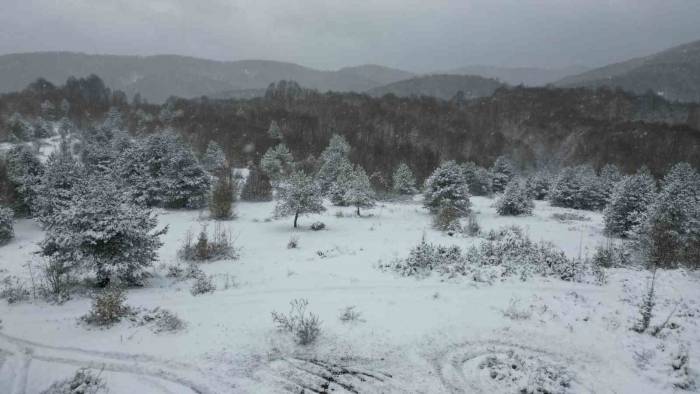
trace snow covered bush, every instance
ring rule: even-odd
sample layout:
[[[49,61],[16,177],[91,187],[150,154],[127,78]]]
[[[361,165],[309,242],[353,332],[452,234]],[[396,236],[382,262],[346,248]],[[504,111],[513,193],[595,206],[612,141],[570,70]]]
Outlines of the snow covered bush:
[[[195,243],[192,243],[192,233],[188,231],[185,237],[185,243],[178,252],[178,256],[183,260],[188,261],[215,261],[227,259],[238,259],[238,251],[231,238],[231,234],[224,227],[217,223],[214,229],[213,235],[210,239],[206,226],[203,226]]]
[[[550,202],[554,206],[578,209],[594,210],[603,208],[606,202],[606,196],[602,185],[599,178],[596,174],[592,167],[585,165],[574,167],[566,167],[560,171],[552,185],[549,196]]]
[[[313,223],[312,223],[311,227],[310,225],[311,230],[315,231],[319,231],[325,229],[326,227],[326,225],[322,222],[318,221]]]
[[[650,173],[646,172],[638,172],[637,174],[623,178],[614,188],[608,203],[603,212],[604,214],[605,230],[609,234],[617,236],[627,236],[629,231],[638,226],[643,214],[649,206],[653,203],[656,192],[656,181]]]
[[[69,208],[76,194],[81,192],[80,187],[84,182],[84,179],[87,175],[82,164],[75,160],[71,153],[67,141],[63,140],[58,150],[51,153],[46,163],[46,168],[41,178],[41,183],[37,188],[37,196],[34,211],[39,222],[45,227],[49,225],[54,220],[53,215],[58,214]]]
[[[95,296],[90,311],[81,319],[86,323],[90,325],[101,326],[109,326],[120,321],[123,318],[132,313],[131,308],[125,304],[126,298],[126,294],[123,289],[116,286],[110,286]]]
[[[290,302],[290,311],[286,314],[279,313],[274,311],[272,313],[272,319],[279,330],[286,331],[294,335],[296,342],[300,345],[309,345],[316,341],[321,332],[320,327],[320,321],[317,315],[307,311],[308,304],[308,300],[304,299],[295,299]]]
[[[490,171],[492,178],[492,188],[493,192],[498,193],[503,192],[507,186],[516,175],[516,170],[512,161],[508,158],[504,156],[499,156],[495,161]]]
[[[526,183],[526,187],[530,196],[535,200],[544,200],[548,196],[552,181],[552,176],[550,173],[543,170],[540,170],[535,173],[527,178]]]
[[[170,333],[179,331],[185,328],[186,324],[176,313],[157,307],[153,309],[145,311],[140,318],[140,324],[145,325],[151,325],[151,330],[155,333]]]
[[[14,212],[11,208],[0,207],[0,246],[4,245],[11,240],[14,236],[13,224],[14,216]]]
[[[599,179],[600,179],[602,190],[606,200],[609,202],[612,195],[615,187],[623,178],[623,176],[620,170],[616,165],[612,164],[606,164],[600,171]]]
[[[465,178],[471,194],[477,196],[489,196],[492,192],[492,176],[488,169],[482,167],[472,162],[468,162],[463,165]]]
[[[392,177],[393,181],[393,189],[394,193],[401,195],[411,195],[417,193],[416,180],[414,175],[409,166],[405,163],[400,163],[396,169]]]
[[[319,213],[325,210],[319,185],[309,176],[301,172],[294,172],[279,188],[277,198],[277,203],[275,207],[275,216],[279,217],[283,216],[294,215],[294,228],[297,227],[298,216],[311,213]]]
[[[6,276],[0,283],[0,299],[5,299],[8,304],[12,304],[24,301],[29,299],[30,293],[24,281],[21,281],[18,277],[10,275],[12,276]]]
[[[534,208],[534,205],[530,194],[524,182],[518,179],[514,179],[506,186],[504,193],[500,196],[496,202],[496,209],[499,215],[506,216],[531,215]]]
[[[654,270],[648,284],[646,293],[643,296],[642,301],[639,307],[639,316],[633,330],[639,333],[643,333],[649,328],[651,320],[653,316],[653,310],[656,304],[655,282],[656,278],[656,270]]]
[[[433,219],[433,226],[440,231],[445,231],[450,233],[450,235],[462,231],[459,219],[461,215],[458,209],[450,204],[446,203],[439,207]]]
[[[347,188],[343,196],[343,201],[348,205],[356,207],[356,215],[361,217],[360,208],[372,208],[375,204],[375,193],[371,186],[369,178],[364,170],[361,166],[357,165],[353,171],[347,184]]]
[[[299,242],[299,237],[295,235],[291,235],[289,240],[287,244],[287,248],[290,249],[294,249],[298,248]]]
[[[241,200],[254,202],[261,201],[268,201],[272,200],[272,188],[269,177],[265,174],[255,165],[251,165],[249,168],[249,172],[241,192]]]
[[[563,252],[546,242],[533,242],[519,227],[509,227],[489,233],[487,239],[479,245],[464,252],[457,246],[448,247],[430,244],[424,240],[410,251],[409,256],[382,266],[382,268],[394,270],[403,275],[425,275],[433,271],[450,276],[464,276],[476,281],[490,282],[499,278],[516,277],[523,279],[536,275],[555,278],[567,281],[588,281],[595,282],[594,267],[588,262],[567,258]]]
[[[77,371],[74,376],[65,380],[54,383],[48,388],[40,393],[42,394],[105,394],[108,392],[105,381],[98,375],[93,374],[89,369],[82,368]]]
[[[361,312],[357,311],[355,306],[346,306],[343,310],[340,316],[339,315],[339,320],[344,323],[353,322],[363,321],[361,318]]]
[[[425,181],[424,202],[424,206],[433,212],[437,212],[440,206],[445,205],[450,205],[460,212],[460,216],[468,215],[470,206],[468,186],[461,167],[455,161],[449,161],[444,163],[434,171],[430,177]]]
[[[211,217],[217,220],[227,220],[233,218],[233,205],[236,194],[235,186],[236,184],[233,180],[229,170],[222,171],[219,168],[219,175],[212,190],[209,205],[209,209]]]
[[[145,268],[151,265],[157,258],[157,250],[162,244],[159,237],[166,232],[168,227],[156,231],[157,219],[147,209],[134,205],[124,193],[120,193],[116,185],[110,178],[103,176],[92,176],[81,185],[78,193],[73,193],[69,208],[53,214],[51,221],[46,223],[45,239],[40,243],[40,254],[49,259],[70,260],[94,273],[99,283],[105,284],[114,278],[130,283],[140,283],[146,276]]]
[[[611,238],[608,238],[606,243],[597,246],[592,257],[592,264],[605,268],[616,267],[622,267],[627,266],[631,263],[628,254],[623,245],[616,244]]]
[[[275,186],[287,176],[291,174],[295,167],[294,159],[290,151],[284,144],[281,143],[268,149],[261,159],[260,166],[262,170],[271,180]]]
[[[663,180],[661,190],[654,201],[645,212],[644,217],[639,220],[640,224],[633,229],[633,236],[637,246],[646,262],[653,267],[673,267],[680,264],[697,269],[700,265],[700,175],[689,163],[678,163],[666,175]]]
[[[215,291],[216,287],[213,282],[211,276],[208,276],[202,273],[202,274],[196,276],[192,285],[190,289],[190,293],[194,296],[210,293]]]

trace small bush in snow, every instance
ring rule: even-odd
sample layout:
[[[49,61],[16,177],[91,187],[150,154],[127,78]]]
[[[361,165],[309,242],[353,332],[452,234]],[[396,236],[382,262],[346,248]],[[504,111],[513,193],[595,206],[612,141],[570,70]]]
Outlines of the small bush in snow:
[[[28,300],[30,296],[30,292],[26,287],[25,283],[18,278],[14,276],[7,276],[1,281],[2,286],[0,289],[0,299],[5,299],[8,304],[12,304]]]
[[[299,242],[299,237],[295,235],[292,235],[289,240],[287,246],[288,249],[294,249],[298,248]]]
[[[0,207],[0,246],[10,241],[14,236],[13,223],[14,211],[9,208]]]
[[[126,298],[126,293],[119,287],[113,286],[105,289],[94,298],[91,309],[87,315],[83,316],[82,320],[91,325],[100,326],[108,326],[118,322],[132,312],[130,307],[125,304]]]
[[[532,199],[524,183],[516,179],[507,185],[503,194],[496,202],[496,209],[499,215],[507,216],[528,215],[532,214],[534,207]]]
[[[184,329],[186,323],[174,313],[168,310],[159,308],[155,308],[155,309],[148,311],[141,317],[142,323],[147,324],[152,324],[152,330],[156,333],[164,333],[175,332]]]
[[[202,274],[196,276],[192,285],[190,292],[193,296],[214,292],[216,289],[211,277],[206,275],[202,273]]]
[[[84,368],[77,371],[74,376],[65,380],[54,383],[48,388],[40,393],[42,394],[99,394],[108,392],[104,380],[98,375],[93,374],[90,370]]]
[[[512,320],[528,320],[532,315],[532,311],[528,308],[524,308],[520,306],[520,298],[511,298],[508,307],[502,311],[503,315],[508,318]]]
[[[673,386],[682,390],[688,390],[694,388],[695,383],[689,369],[690,359],[690,354],[686,345],[681,344],[676,352],[671,355],[671,366],[672,372],[671,374]]]
[[[211,240],[209,237],[206,226],[203,227],[197,239],[196,243],[192,244],[192,236],[191,232],[186,233],[185,243],[178,252],[178,256],[185,261],[215,261],[229,259],[238,259],[238,249],[235,247],[230,234],[224,227],[217,222]]]
[[[634,327],[633,330],[639,333],[645,332],[649,327],[653,314],[653,310],[656,303],[655,286],[655,281],[656,271],[654,271],[648,285],[647,291],[643,297],[642,302],[639,307],[639,318]]]
[[[452,205],[446,203],[439,207],[434,217],[433,222],[433,226],[437,229],[442,231],[446,231],[451,233],[460,232],[461,228],[459,221],[460,216],[460,212]]]
[[[348,307],[344,308],[339,318],[341,322],[353,322],[360,321],[361,319],[361,312],[357,311],[355,306],[346,306]]]
[[[217,220],[227,220],[233,218],[233,205],[236,194],[235,186],[236,184],[233,180],[229,168],[225,172],[221,172],[212,190],[210,199],[209,208],[211,217]]]
[[[615,243],[612,239],[608,239],[606,243],[598,246],[596,248],[592,258],[592,263],[595,265],[606,268],[615,267],[621,267],[629,265],[630,261],[627,252],[623,246]]]
[[[297,343],[301,345],[308,345],[316,341],[320,333],[320,322],[317,315],[307,311],[308,304],[308,300],[304,299],[295,299],[290,302],[290,311],[286,314],[279,313],[274,311],[272,313],[272,320],[280,330],[287,331],[293,334]]]
[[[319,231],[325,229],[326,225],[322,222],[319,221],[317,222],[312,223],[311,228],[311,230],[315,231]]]

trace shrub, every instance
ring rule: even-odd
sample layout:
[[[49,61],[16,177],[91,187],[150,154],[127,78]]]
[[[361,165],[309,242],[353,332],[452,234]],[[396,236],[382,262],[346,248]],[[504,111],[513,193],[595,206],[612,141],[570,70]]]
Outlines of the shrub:
[[[268,201],[272,200],[272,188],[270,178],[256,166],[252,165],[249,168],[249,172],[241,192],[241,200],[246,201]]]
[[[467,235],[471,236],[475,236],[479,234],[480,232],[480,226],[478,222],[477,216],[473,213],[469,213],[471,214],[468,217],[467,224],[465,228]]]
[[[14,211],[9,208],[0,207],[0,246],[10,241],[14,236],[13,223]]]
[[[30,292],[26,287],[25,283],[18,278],[14,276],[7,276],[1,282],[2,286],[0,289],[0,299],[5,299],[8,304],[12,304],[22,302],[28,300],[30,296]]]
[[[317,315],[307,311],[308,304],[308,300],[304,299],[295,299],[290,302],[290,310],[287,315],[272,311],[272,319],[279,330],[287,331],[293,334],[297,343],[301,345],[308,345],[316,341],[320,333],[320,322]]]
[[[492,178],[492,190],[497,193],[502,192],[515,176],[515,167],[511,160],[504,156],[499,156],[494,163],[494,164],[490,171]]]
[[[230,233],[217,223],[214,228],[215,229],[211,240],[207,231],[207,227],[203,226],[197,239],[196,243],[192,244],[192,233],[188,231],[185,237],[185,243],[178,252],[178,256],[185,261],[215,261],[227,259],[236,259],[239,257],[237,249],[232,241]]]
[[[592,263],[595,265],[606,268],[627,266],[630,262],[627,253],[622,245],[617,245],[610,237],[606,243],[598,246],[596,248],[592,258]]]
[[[476,196],[489,196],[492,192],[492,176],[488,169],[479,166],[472,162],[464,163],[464,174],[470,193]]]
[[[112,286],[105,289],[94,298],[91,309],[82,319],[88,324],[98,326],[109,326],[120,321],[124,317],[132,313],[131,308],[125,304],[126,298],[126,294],[120,287]]]
[[[614,187],[608,203],[604,210],[604,215],[605,229],[608,234],[619,236],[627,236],[629,231],[638,226],[643,214],[646,210],[654,201],[656,190],[656,181],[649,173],[641,172],[640,173],[624,178]]]
[[[318,221],[311,224],[311,230],[315,231],[319,231],[325,229],[326,225],[322,222]]]
[[[516,179],[509,183],[501,197],[496,201],[496,209],[499,215],[510,215],[514,216],[519,215],[531,215],[534,208],[534,205],[531,197],[523,182]]]
[[[643,297],[642,302],[639,307],[639,316],[638,320],[633,328],[633,330],[639,333],[645,332],[649,327],[653,314],[653,310],[656,303],[655,284],[656,270],[654,270],[648,285],[647,290]]]
[[[201,273],[195,277],[195,279],[189,292],[194,296],[214,292],[216,289],[211,277]]]
[[[553,206],[591,210],[600,209],[604,207],[606,202],[606,196],[604,186],[592,167],[583,165],[575,167],[567,167],[561,170],[553,183],[549,194],[549,198]]]
[[[158,333],[164,333],[175,332],[184,329],[187,324],[174,313],[168,310],[159,308],[154,309],[146,312],[141,318],[143,324],[151,324],[153,332]]]
[[[77,371],[74,376],[65,380],[54,383],[48,388],[40,393],[42,394],[94,394],[107,393],[108,391],[104,380],[98,375],[93,374],[90,370],[83,368]]]
[[[452,233],[461,231],[461,227],[459,222],[460,212],[451,204],[445,204],[440,207],[434,217],[433,222],[433,226],[437,229],[443,231],[447,231]]]
[[[299,237],[295,235],[292,235],[289,240],[287,246],[288,249],[294,249],[298,248],[299,242]]]
[[[355,306],[348,306],[343,309],[343,310],[339,318],[341,322],[353,322],[360,321],[361,319],[361,312],[357,311]]]

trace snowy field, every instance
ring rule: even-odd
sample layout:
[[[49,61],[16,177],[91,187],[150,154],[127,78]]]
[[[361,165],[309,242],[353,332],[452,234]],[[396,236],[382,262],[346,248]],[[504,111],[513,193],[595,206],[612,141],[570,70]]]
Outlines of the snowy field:
[[[237,218],[227,223],[240,250],[240,259],[201,264],[201,268],[216,279],[217,291],[195,297],[189,291],[192,282],[166,277],[167,267],[177,263],[177,252],[188,230],[198,232],[201,224],[211,223],[201,211],[159,211],[159,222],[170,227],[148,286],[129,290],[127,303],[134,308],[166,308],[185,320],[187,328],[175,333],[155,333],[149,327],[126,320],[106,329],[88,328],[78,320],[90,309],[91,297],[78,295],[60,306],[37,300],[11,305],[0,303],[0,394],[33,394],[85,366],[99,371],[112,393],[270,393],[282,392],[437,393],[475,393],[526,392],[540,382],[555,382],[552,392],[595,393],[651,393],[674,392],[675,372],[671,361],[681,346],[689,349],[691,372],[697,379],[700,342],[700,278],[696,272],[664,271],[657,274],[657,304],[651,325],[662,323],[675,307],[670,326],[658,336],[631,332],[650,273],[628,269],[609,269],[607,284],[601,286],[534,277],[524,282],[515,278],[491,284],[434,276],[418,279],[380,270],[377,265],[405,256],[424,237],[431,242],[465,247],[483,241],[479,238],[452,237],[431,229],[431,218],[418,202],[382,203],[359,218],[353,216],[353,208],[329,208],[324,214],[300,218],[301,228],[294,231],[291,218],[270,220],[274,203],[237,203]],[[550,215],[566,211],[538,201],[533,217],[498,217],[490,199],[474,197],[472,203],[483,231],[513,224],[522,226],[533,240],[549,240],[572,257],[589,255],[603,241],[601,214],[579,210],[588,220],[560,222]],[[14,275],[30,279],[40,262],[33,254],[43,233],[33,221],[20,220],[15,225],[16,239],[0,248],[0,277]],[[310,310],[321,318],[321,337],[311,346],[296,345],[290,335],[277,330],[271,319],[271,311],[287,312],[291,299],[308,298]],[[343,322],[338,317],[348,305],[361,314],[355,322]],[[313,232],[307,226],[320,219],[327,229]],[[286,248],[291,235],[299,236],[299,248]]]

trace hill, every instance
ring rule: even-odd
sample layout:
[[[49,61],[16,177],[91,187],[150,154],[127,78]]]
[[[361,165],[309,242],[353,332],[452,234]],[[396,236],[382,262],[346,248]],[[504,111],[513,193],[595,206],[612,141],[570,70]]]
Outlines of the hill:
[[[471,75],[469,76],[440,74],[442,75],[430,75],[411,78],[368,90],[367,93],[373,96],[378,97],[387,94],[393,94],[400,97],[423,96],[429,96],[444,99],[451,99],[459,92],[463,93],[465,99],[470,99],[487,96],[491,95],[498,88],[504,85],[499,81]]]
[[[110,88],[124,91],[129,97],[138,92],[146,99],[152,102],[162,102],[170,96],[191,98],[206,95],[218,95],[223,92],[265,89],[271,83],[281,80],[293,80],[306,87],[326,91],[362,91],[410,77],[412,73],[375,65],[368,65],[346,68],[335,71],[322,71],[290,63],[262,60],[246,60],[230,62],[223,62],[174,55],[138,56],[94,55],[66,52],[43,52],[35,53],[0,55],[0,93],[21,90],[40,76],[55,84],[63,83],[70,76],[85,77],[91,74],[99,75]]]
[[[609,65],[577,75],[565,78],[557,82],[556,86],[569,87],[597,87],[602,86],[617,87],[637,93],[654,92],[670,100],[676,100],[686,102],[700,102],[700,40],[672,48],[652,55]]]
[[[511,85],[542,86],[555,82],[563,78],[568,76],[582,73],[588,70],[586,67],[576,66],[561,68],[546,68],[524,67],[502,67],[479,65],[461,67],[448,71],[447,74],[468,75],[476,75],[488,78],[494,78]]]

